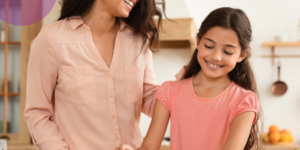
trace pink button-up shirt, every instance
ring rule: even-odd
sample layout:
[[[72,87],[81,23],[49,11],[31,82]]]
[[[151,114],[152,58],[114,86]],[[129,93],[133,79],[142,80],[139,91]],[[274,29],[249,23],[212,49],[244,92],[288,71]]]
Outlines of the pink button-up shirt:
[[[43,27],[42,30],[32,44],[30,55],[28,68],[27,91],[26,106],[24,114],[30,132],[34,143],[43,150],[111,150],[123,143],[129,144],[136,148],[142,143],[142,136],[140,130],[139,124],[141,112],[151,117],[155,102],[155,93],[158,87],[156,80],[155,73],[152,66],[152,53],[147,47],[141,52],[142,39],[132,36],[133,30],[122,22],[116,38],[114,52],[112,62],[109,68],[102,58],[93,41],[90,28],[84,23],[80,17],[65,19]]]

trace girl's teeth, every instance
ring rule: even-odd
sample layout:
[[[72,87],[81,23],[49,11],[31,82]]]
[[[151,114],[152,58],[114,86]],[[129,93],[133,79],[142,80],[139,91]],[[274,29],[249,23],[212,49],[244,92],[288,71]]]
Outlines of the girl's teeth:
[[[218,66],[208,63],[211,67],[218,68],[220,66]]]
[[[124,0],[125,2],[131,6],[133,6],[133,3],[132,2],[128,0]]]

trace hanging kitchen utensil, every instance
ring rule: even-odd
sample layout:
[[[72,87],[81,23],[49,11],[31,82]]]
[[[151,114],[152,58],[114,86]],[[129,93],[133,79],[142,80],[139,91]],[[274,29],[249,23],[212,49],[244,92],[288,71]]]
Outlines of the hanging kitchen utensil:
[[[286,83],[285,83],[282,81],[280,81],[280,72],[281,64],[279,60],[278,64],[278,68],[277,66],[278,70],[278,81],[276,81],[276,82],[272,84],[271,91],[273,95],[280,96],[286,93],[288,87],[287,87]]]

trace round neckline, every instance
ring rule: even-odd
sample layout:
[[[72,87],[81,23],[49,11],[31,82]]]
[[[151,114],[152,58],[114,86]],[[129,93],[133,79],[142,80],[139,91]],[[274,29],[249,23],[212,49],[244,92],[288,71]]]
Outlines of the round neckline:
[[[234,82],[232,80],[231,82],[226,88],[226,89],[221,92],[221,93],[216,96],[208,98],[199,97],[195,92],[193,85],[193,81],[194,77],[193,75],[190,80],[190,85],[191,91],[193,95],[197,100],[206,101],[210,101],[215,100],[221,96],[228,90],[232,87],[233,84],[234,86]]]

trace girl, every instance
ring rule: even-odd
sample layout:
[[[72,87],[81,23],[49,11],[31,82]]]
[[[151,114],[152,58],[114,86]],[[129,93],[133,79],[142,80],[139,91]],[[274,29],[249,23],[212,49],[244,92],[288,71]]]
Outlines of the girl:
[[[139,150],[158,150],[166,130],[169,118],[171,118],[171,150],[243,150],[241,149],[249,150],[253,148],[259,149],[258,138],[258,127],[257,122],[259,114],[259,102],[256,95],[257,92],[255,79],[249,62],[250,52],[249,44],[251,40],[251,25],[245,13],[241,9],[225,8],[220,8],[211,12],[202,23],[197,38],[197,47],[190,62],[186,68],[181,81],[165,82],[159,89],[156,96],[157,100],[151,125],[143,143]],[[132,149],[127,145],[121,145],[119,149]]]
[[[151,117],[156,99],[155,94],[158,87],[152,64],[152,53],[148,47],[158,42],[158,28],[153,19],[155,15],[161,20],[162,14],[156,6],[156,0],[61,0],[62,7],[59,21],[44,27],[32,44],[28,69],[26,109],[24,113],[34,144],[43,150],[110,150],[120,145],[121,141],[129,144],[136,148],[142,144],[142,137],[139,126],[141,111]],[[163,7],[164,9],[164,0],[162,0]]]

